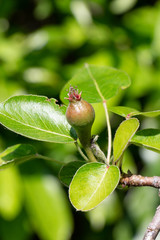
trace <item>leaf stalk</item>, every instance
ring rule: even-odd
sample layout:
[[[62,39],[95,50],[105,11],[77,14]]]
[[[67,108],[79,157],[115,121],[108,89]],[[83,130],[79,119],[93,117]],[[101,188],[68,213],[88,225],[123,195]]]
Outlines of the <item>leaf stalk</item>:
[[[107,156],[106,163],[108,166],[110,162],[111,152],[112,138],[111,127],[109,117],[108,109],[107,107],[106,100],[103,100],[103,105],[105,112],[106,120],[107,124],[108,136],[108,147]]]

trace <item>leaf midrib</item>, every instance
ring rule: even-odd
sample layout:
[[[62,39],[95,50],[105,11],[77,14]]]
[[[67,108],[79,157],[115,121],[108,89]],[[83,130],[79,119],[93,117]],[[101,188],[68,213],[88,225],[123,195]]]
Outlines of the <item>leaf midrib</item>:
[[[138,125],[135,130],[132,132],[132,135],[129,138],[123,149],[121,154],[120,154],[119,158],[114,157],[114,162],[116,160],[116,161],[119,160],[122,155],[131,141],[132,138],[139,127],[139,121],[138,121]],[[114,153],[113,153],[113,156],[114,156]],[[126,119],[125,121],[127,121]],[[138,120],[138,119],[137,119]],[[122,122],[123,123],[123,122]]]
[[[102,101],[105,101],[105,99],[102,94],[96,80],[93,75],[90,69],[88,64],[86,64],[85,67],[89,75],[93,82],[100,97],[101,97]]]
[[[98,190],[98,189],[103,181],[107,172],[108,172],[107,168],[106,168],[103,176],[100,182],[97,186],[97,187],[93,193],[92,194],[85,206],[84,206],[82,210],[85,208],[86,208],[86,207],[91,200],[94,196],[95,194]],[[107,166],[106,165],[106,167],[107,167]]]
[[[131,141],[133,140],[130,141],[131,143],[136,145],[137,143],[137,145],[146,147],[154,149],[159,151],[160,149],[154,146],[149,145],[144,143],[133,141],[135,140]]]
[[[58,133],[51,131],[46,130],[39,128],[38,128],[34,126],[32,126],[28,124],[23,123],[8,116],[1,112],[0,113],[1,114],[7,118],[10,119],[15,122],[19,123],[23,125],[34,129],[39,130],[43,132],[51,133],[51,134],[65,137],[72,139],[71,137],[63,134]]]

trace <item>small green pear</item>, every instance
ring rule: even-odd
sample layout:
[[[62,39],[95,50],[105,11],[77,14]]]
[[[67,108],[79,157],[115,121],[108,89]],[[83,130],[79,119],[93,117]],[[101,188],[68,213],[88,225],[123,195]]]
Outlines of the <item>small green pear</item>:
[[[69,104],[66,112],[66,116],[67,120],[71,126],[75,129],[81,143],[83,147],[90,146],[91,136],[91,128],[95,118],[95,112],[91,104],[81,98],[81,93],[78,93],[78,90],[73,88],[71,86],[68,94],[69,98],[66,98],[69,100]]]

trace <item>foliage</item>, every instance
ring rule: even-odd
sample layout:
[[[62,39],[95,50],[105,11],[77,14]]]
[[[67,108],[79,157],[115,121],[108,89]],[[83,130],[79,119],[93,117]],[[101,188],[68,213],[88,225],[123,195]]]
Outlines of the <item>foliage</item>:
[[[134,189],[128,192],[116,190],[96,208],[83,215],[72,210],[68,206],[68,201],[64,194],[65,189],[57,182],[56,178],[60,169],[60,180],[69,186],[72,177],[82,163],[74,167],[72,163],[80,161],[86,163],[76,151],[73,143],[76,137],[73,131],[74,139],[70,135],[70,128],[67,122],[63,129],[68,137],[60,138],[65,144],[56,144],[57,132],[61,134],[65,121],[63,117],[61,126],[55,126],[52,120],[52,126],[45,125],[46,121],[43,105],[40,115],[35,117],[37,122],[33,123],[27,114],[38,110],[36,103],[36,98],[44,98],[44,105],[50,106],[49,111],[59,108],[51,98],[60,99],[58,96],[61,89],[69,85],[68,79],[75,81],[73,77],[80,74],[78,69],[81,68],[82,77],[87,66],[83,67],[85,62],[96,66],[91,67],[93,72],[100,65],[105,66],[112,71],[125,71],[131,78],[131,86],[124,91],[120,91],[122,85],[118,85],[118,89],[113,89],[117,96],[108,95],[109,88],[101,87],[100,91],[102,95],[97,92],[93,83],[93,79],[89,79],[94,93],[91,97],[89,93],[90,88],[85,86],[81,78],[78,78],[79,88],[83,90],[83,99],[92,102],[96,112],[96,119],[91,133],[99,135],[98,143],[106,155],[107,150],[106,143],[106,127],[104,110],[101,101],[113,97],[106,101],[109,109],[113,136],[115,132],[114,144],[119,125],[122,120],[121,116],[131,120],[133,116],[140,120],[140,130],[126,143],[129,148],[122,147],[120,155],[123,153],[122,169],[128,170],[150,176],[159,175],[159,156],[153,152],[146,150],[159,151],[159,108],[160,104],[159,97],[160,88],[159,79],[159,65],[160,61],[159,54],[159,20],[160,10],[158,1],[140,3],[135,1],[128,1],[128,5],[122,1],[105,1],[101,0],[91,1],[50,1],[24,2],[22,7],[21,1],[8,1],[1,2],[0,35],[0,57],[1,61],[0,72],[0,92],[1,110],[7,116],[14,116],[18,121],[7,127],[23,135],[29,131],[20,132],[19,117],[18,113],[20,105],[14,105],[12,109],[4,108],[6,102],[17,98],[10,96],[19,95],[24,98],[34,94],[36,110],[30,106],[28,113],[23,115],[27,124],[31,124],[30,137],[43,140],[50,134],[45,132],[47,128],[52,131],[56,129],[56,136],[52,133],[54,143],[50,142],[35,141],[13,133],[1,126],[0,147],[1,152],[0,159],[1,168],[17,165],[0,172],[0,200],[0,232],[2,240],[49,239],[54,237],[53,232],[61,231],[62,235],[59,239],[69,240],[73,230],[73,217],[76,216],[72,239],[106,239],[106,233],[109,239],[142,239],[142,234],[152,216],[157,203],[156,191],[146,189],[142,190]],[[37,135],[33,135],[34,126],[43,126],[44,134],[42,138],[42,128]],[[67,176],[63,172],[71,163],[71,175]],[[41,209],[46,209],[46,213],[42,219]],[[67,93],[62,89],[61,100]],[[143,209],[139,204],[143,197]],[[66,139],[70,139],[72,143],[66,144]],[[63,115],[66,107],[61,107]],[[3,125],[7,122],[3,115]],[[139,149],[136,145],[146,147]],[[96,72],[95,78],[101,74]],[[126,87],[128,87],[130,80],[127,81]],[[59,218],[63,215],[64,222]],[[42,97],[36,95],[48,96],[48,98]],[[45,158],[50,161],[39,160]],[[60,210],[60,203],[64,213]],[[31,161],[25,161],[29,159],[36,159]],[[20,165],[16,163],[25,162]],[[53,222],[57,224],[53,227]],[[27,155],[27,159],[23,158]],[[54,216],[50,215],[54,212]]]
[[[113,161],[110,166],[106,165],[109,162],[104,159],[104,163],[91,163],[83,164],[78,161],[76,165],[69,164],[60,171],[60,177],[69,187],[69,197],[72,204],[77,210],[86,211],[93,209],[109,196],[116,188],[120,179],[120,169],[113,164],[117,164],[121,170],[123,155],[129,143],[135,144],[139,144],[152,150],[160,151],[159,140],[157,135],[160,131],[155,129],[151,130],[146,129],[141,131],[136,136],[135,134],[139,126],[139,121],[135,118],[125,120],[121,123],[116,132],[113,144]],[[65,115],[65,108],[57,105],[54,99],[30,95],[22,95],[13,97],[0,104],[0,122],[6,127],[15,132],[30,138],[43,141],[63,143],[75,142],[69,123],[67,123]],[[86,94],[88,101],[99,102],[100,98],[105,104],[105,100],[114,96],[117,92],[119,86],[127,87],[127,77],[120,71],[102,67],[91,66],[87,65],[87,71],[86,70],[80,72],[80,82],[76,76],[77,85],[85,90],[85,83],[89,83],[90,89]],[[48,231],[42,220],[36,214],[38,208],[36,198],[40,194],[39,198],[45,202],[42,203],[48,205],[50,201],[54,207],[54,197],[58,198],[57,192],[53,195],[53,199],[48,198],[47,192],[43,192],[43,185],[40,184],[41,180],[34,180],[34,177],[29,188],[29,179],[24,181],[27,192],[27,197],[30,203],[29,210],[34,215],[33,222],[35,229],[42,224],[41,231],[39,233],[42,238],[47,237],[47,239],[65,239],[63,234],[59,235],[60,231],[57,226],[53,232]],[[1,155],[1,163],[0,168],[3,169],[12,165],[35,158],[39,156],[31,145],[21,144],[6,149]],[[62,97],[68,85],[73,84],[75,80],[72,78],[62,91]],[[56,221],[58,225],[62,227],[63,225],[57,218]],[[129,110],[127,118],[131,115]],[[43,215],[47,214],[46,209]],[[54,212],[58,210],[56,206],[56,210],[53,209]],[[46,199],[40,196],[46,196]],[[55,221],[54,218],[49,221]],[[63,217],[64,224],[66,221]],[[85,139],[85,131],[83,136]],[[62,209],[61,204],[59,209]],[[50,205],[49,209],[53,208]],[[124,83],[125,79],[126,85]]]
[[[15,132],[31,138],[44,141],[61,143],[65,142],[68,143],[75,140],[71,138],[71,127],[66,121],[64,108],[60,107],[56,104],[54,99],[48,99],[44,97],[26,95],[22,96],[15,96],[0,104],[0,122],[6,127]],[[120,174],[119,170],[115,165],[107,166],[104,164],[93,163],[89,164],[86,164],[79,168],[74,175],[69,187],[69,197],[74,207],[79,210],[86,211],[95,207],[107,197],[111,194],[118,184],[120,179]],[[116,95],[116,89],[120,86],[126,87],[128,79],[125,74],[118,70],[114,70],[103,67],[96,67],[87,65],[87,69],[81,71],[79,76],[72,79],[69,82],[62,91],[62,97],[68,85],[74,84],[76,78],[76,83],[80,88],[82,83],[85,92],[85,83],[89,84],[90,88],[89,92],[86,93],[88,101],[99,102],[99,96],[101,100],[105,100]],[[135,143],[154,150],[160,151],[159,138],[155,133],[159,132],[159,130],[148,130],[146,129],[142,131],[135,137],[133,137],[139,126],[139,122],[135,117],[122,122],[116,132],[113,145],[113,161],[117,164],[122,157],[129,143]],[[21,148],[14,146],[6,150],[2,159],[7,159],[8,151],[11,156],[7,162],[8,163],[18,163],[19,156],[21,152],[24,153],[20,157],[20,161],[27,160],[34,158],[35,153],[28,148],[29,154],[26,155],[26,148],[21,145]],[[17,157],[14,153],[18,151]],[[2,163],[2,167],[7,165]],[[82,137],[86,138],[85,133]],[[96,91],[98,95],[96,98]],[[152,136],[150,139],[148,135]],[[66,173],[68,175],[67,170]]]

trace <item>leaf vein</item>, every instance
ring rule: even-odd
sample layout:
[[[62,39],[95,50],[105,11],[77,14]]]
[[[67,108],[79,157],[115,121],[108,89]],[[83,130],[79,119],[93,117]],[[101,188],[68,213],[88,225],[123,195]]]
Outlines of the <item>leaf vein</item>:
[[[50,131],[43,129],[33,126],[29,125],[30,124],[23,123],[8,116],[2,113],[1,114],[7,118],[8,118],[15,122],[19,123],[28,127],[31,128],[42,131],[43,132],[47,132],[52,134],[61,136],[66,137],[71,139],[71,137],[63,134],[58,133],[51,131]]]
[[[100,96],[103,101],[105,100],[105,99],[102,94],[100,89],[97,83],[97,81],[94,77],[90,69],[88,64],[85,65],[85,66],[89,75],[93,81],[94,85],[95,85],[96,89]]]
[[[104,179],[106,174],[107,170],[105,170],[104,174],[101,180],[97,186],[97,187],[90,197],[88,201],[84,207],[83,210],[85,208],[94,196],[95,194],[98,190],[98,189],[103,182]]]

